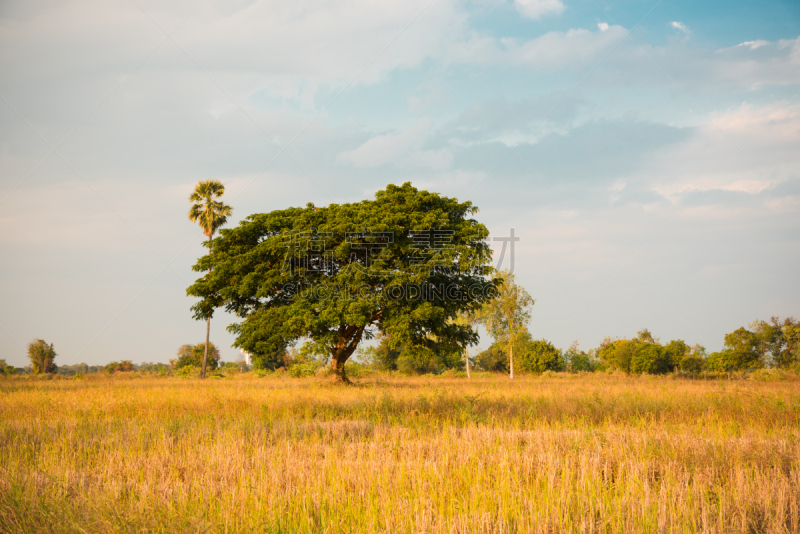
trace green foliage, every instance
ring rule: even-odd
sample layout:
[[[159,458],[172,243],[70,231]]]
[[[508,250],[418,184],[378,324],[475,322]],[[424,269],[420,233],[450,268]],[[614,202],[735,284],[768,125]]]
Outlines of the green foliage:
[[[551,343],[545,340],[533,340],[528,337],[520,344],[519,356],[520,370],[527,372],[540,373],[547,371],[561,371],[565,369],[564,359],[560,350],[555,348]]]
[[[104,371],[109,373],[122,372],[134,372],[135,368],[132,362],[128,360],[124,360],[119,362],[114,361],[105,366]]]
[[[330,355],[334,372],[341,380],[347,380],[344,365],[362,339],[370,339],[378,332],[392,335],[395,343],[418,349],[454,351],[479,339],[471,327],[448,323],[461,311],[476,310],[488,300],[499,281],[486,280],[491,271],[491,249],[481,240],[489,232],[470,216],[478,210],[469,203],[418,190],[407,183],[400,187],[389,185],[372,200],[324,207],[293,208],[248,216],[237,228],[220,230],[221,236],[210,242],[210,254],[200,259],[194,268],[197,272],[211,271],[187,289],[187,294],[201,299],[193,307],[196,318],[209,318],[215,308],[222,306],[242,320],[227,327],[236,337],[235,345],[251,353],[255,368],[275,368],[281,355],[300,338],[310,338],[316,349]],[[447,254],[422,255],[412,232],[430,231],[450,232]]]
[[[639,332],[637,338],[630,340],[619,340],[613,341],[607,338],[598,350],[598,356],[613,368],[629,373],[644,374],[664,374],[672,371],[679,365],[684,355],[688,352],[688,348],[683,340],[674,340],[663,347],[646,329]]]
[[[712,371],[722,372],[747,371],[767,367],[791,368],[800,361],[800,323],[791,316],[783,321],[776,317],[772,317],[769,323],[758,320],[751,325],[752,331],[742,327],[730,333],[725,335],[725,342],[723,350],[709,355],[706,361],[706,368]]]
[[[156,373],[162,375],[169,374],[170,368],[168,365],[160,362],[155,363],[151,362],[143,362],[143,363],[136,365],[136,370],[145,372]]]
[[[679,366],[682,371],[694,373],[698,373],[702,371],[705,365],[705,360],[701,357],[695,354],[687,354],[679,361]]]
[[[741,327],[734,332],[725,335],[725,344],[724,357],[725,371],[751,369],[762,367],[763,363],[760,350],[760,339],[756,334],[747,330],[743,327]]]
[[[28,355],[31,362],[33,374],[54,373],[57,371],[57,366],[53,363],[57,355],[52,344],[47,344],[43,339],[36,339],[28,344]]]
[[[792,367],[797,367],[800,362],[800,321],[797,321],[792,318],[787,318],[781,330],[782,332],[783,346],[776,362],[778,366],[787,368]]]
[[[673,371],[676,367],[680,367],[682,362],[686,356],[690,354],[691,350],[689,346],[682,340],[673,340],[664,346],[664,363],[665,368],[664,372],[668,372]]]
[[[404,349],[400,354],[397,360],[397,368],[401,373],[408,374],[438,374],[444,371],[444,367],[434,351],[422,346],[411,346]]]
[[[758,320],[751,325],[752,330],[758,340],[758,349],[762,362],[766,365],[771,365],[776,367],[787,368],[800,361],[800,322],[791,317],[781,321],[779,317],[772,316],[769,323]]]
[[[393,344],[391,336],[381,336],[379,345],[367,351],[371,358],[371,362],[379,369],[387,371],[399,371],[405,374],[438,374],[450,369],[460,369],[463,365],[463,357],[459,348],[447,350],[447,346],[436,346],[433,350],[423,346],[411,346],[401,343]]]
[[[561,371],[565,369],[565,362],[561,351],[545,340],[531,340],[530,334],[526,334],[517,345],[515,352],[519,370],[523,372],[541,373],[547,371]],[[493,372],[509,372],[509,355],[505,345],[496,342],[476,356],[475,362],[481,370]]]
[[[201,367],[205,349],[205,343],[201,343],[196,345],[187,344],[180,347],[177,353],[179,359],[171,361],[175,370],[179,370],[184,368]],[[219,360],[219,350],[213,343],[209,343],[209,350],[207,366],[212,371],[217,369]]]
[[[663,347],[656,343],[643,342],[638,340],[631,341],[629,346],[632,351],[630,363],[630,372],[638,374],[656,374],[666,372],[664,364],[665,359]]]
[[[478,354],[475,359],[477,366],[484,371],[495,372],[508,372],[508,367],[509,361],[508,354],[503,350],[498,342],[494,342],[490,347]]]
[[[637,341],[633,340],[618,340],[612,341],[607,338],[603,343],[598,350],[598,356],[611,367],[626,372],[631,372],[631,363],[636,353]]]
[[[380,343],[373,349],[374,361],[378,368],[384,370],[389,371],[398,370],[398,360],[403,351],[403,346],[393,347],[390,342],[390,336],[381,336]]]
[[[563,357],[565,369],[570,372],[594,372],[597,368],[597,363],[592,359],[591,355],[583,351],[579,350],[577,341],[576,340],[564,354]]]

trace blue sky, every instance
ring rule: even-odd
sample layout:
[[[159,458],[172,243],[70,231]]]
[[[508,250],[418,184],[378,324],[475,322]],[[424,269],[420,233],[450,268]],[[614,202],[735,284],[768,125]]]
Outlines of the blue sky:
[[[536,300],[530,331],[566,349],[576,339],[585,350],[597,346],[605,336],[629,337],[645,326],[664,341],[677,338],[719,350],[725,333],[769,315],[800,316],[800,150],[800,5],[796,2],[696,2],[525,0],[287,3],[255,1],[63,1],[2,3],[0,12],[0,357],[15,365],[25,364],[25,344],[36,337],[55,343],[59,363],[169,360],[181,344],[202,341],[203,325],[192,320],[185,289],[195,277],[190,267],[203,250],[201,233],[186,220],[187,197],[198,179],[222,179],[235,210],[232,225],[249,214],[300,205],[358,201],[391,183],[406,182],[477,204],[482,220],[494,235],[520,235],[514,272]],[[220,342],[224,359],[236,359],[224,313],[212,321],[212,338]]]

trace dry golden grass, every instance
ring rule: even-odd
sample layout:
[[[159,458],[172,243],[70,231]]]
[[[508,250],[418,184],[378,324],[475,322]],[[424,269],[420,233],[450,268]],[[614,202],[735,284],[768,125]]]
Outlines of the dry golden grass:
[[[697,381],[600,375],[542,377],[457,379],[415,378],[367,378],[356,387],[336,387],[320,379],[238,377],[220,380],[115,377],[67,381],[0,380],[0,530],[11,532],[454,532],[800,532],[800,382]]]

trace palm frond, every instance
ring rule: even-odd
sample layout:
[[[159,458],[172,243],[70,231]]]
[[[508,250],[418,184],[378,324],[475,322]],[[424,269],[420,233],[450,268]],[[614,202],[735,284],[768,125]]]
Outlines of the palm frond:
[[[189,197],[190,202],[194,202],[189,211],[188,218],[193,222],[198,223],[206,236],[211,238],[218,228],[227,222],[227,217],[231,215],[232,211],[232,207],[216,199],[223,195],[225,190],[224,185],[220,182],[216,180],[200,181],[195,188],[194,192]]]

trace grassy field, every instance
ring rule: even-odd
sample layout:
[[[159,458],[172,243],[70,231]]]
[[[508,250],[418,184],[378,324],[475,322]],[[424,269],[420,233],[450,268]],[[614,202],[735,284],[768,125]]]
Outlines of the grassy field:
[[[449,532],[800,532],[800,381],[702,381],[595,374],[508,378],[496,376],[468,379],[374,377],[361,379],[356,387],[333,386],[323,379],[256,378],[251,375],[205,381],[121,376],[49,381],[10,379],[0,380],[0,532]]]

